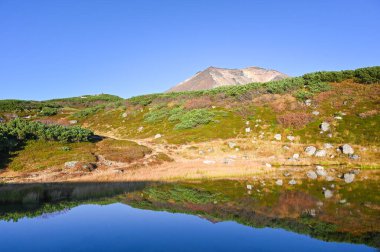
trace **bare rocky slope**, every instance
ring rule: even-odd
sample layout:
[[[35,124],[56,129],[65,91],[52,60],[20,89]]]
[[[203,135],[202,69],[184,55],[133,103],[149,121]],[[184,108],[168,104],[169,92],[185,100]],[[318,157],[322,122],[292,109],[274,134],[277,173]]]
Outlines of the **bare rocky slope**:
[[[267,82],[272,81],[279,80],[290,77],[282,73],[275,70],[270,70],[262,68],[256,67],[251,67],[240,69],[230,69],[222,68],[210,67],[206,69],[197,73],[190,78],[178,84],[172,88],[167,91],[170,92],[190,91],[199,90],[204,90],[222,86],[240,85],[255,82]]]

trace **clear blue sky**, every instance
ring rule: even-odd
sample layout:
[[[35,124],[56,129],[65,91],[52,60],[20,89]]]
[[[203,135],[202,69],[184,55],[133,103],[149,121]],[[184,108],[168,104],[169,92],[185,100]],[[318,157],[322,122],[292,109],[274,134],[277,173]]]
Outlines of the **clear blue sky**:
[[[228,0],[134,0],[107,1],[93,0],[0,0],[0,99],[16,98],[37,100],[86,94],[109,93],[125,97],[163,91],[209,66],[236,68],[251,66],[259,66],[278,70],[293,76],[319,70],[334,70],[351,69],[367,66],[380,65],[380,0],[288,0]]]

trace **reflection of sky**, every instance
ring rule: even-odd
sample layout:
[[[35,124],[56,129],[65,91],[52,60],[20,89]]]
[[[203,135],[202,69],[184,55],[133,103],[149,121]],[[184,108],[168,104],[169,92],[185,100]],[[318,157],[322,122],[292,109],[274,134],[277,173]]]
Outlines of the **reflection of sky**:
[[[166,251],[247,251],[322,251],[326,252],[331,251],[371,251],[374,250],[365,246],[340,243],[329,243],[313,239],[307,236],[272,228],[257,229],[245,226],[232,222],[224,222],[215,224],[195,216],[135,209],[129,206],[118,203],[106,206],[84,205],[77,207],[64,214],[45,219],[41,218],[28,219],[24,218],[15,223],[0,221],[0,251],[4,252],[11,251]]]

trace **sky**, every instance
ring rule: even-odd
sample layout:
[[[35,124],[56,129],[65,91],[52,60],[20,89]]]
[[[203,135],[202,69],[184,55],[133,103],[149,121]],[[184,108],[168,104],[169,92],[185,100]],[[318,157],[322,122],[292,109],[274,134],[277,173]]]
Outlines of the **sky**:
[[[277,0],[107,0],[23,0],[0,0],[0,99],[31,99],[36,100],[104,93],[114,94],[125,98],[143,94],[162,92],[209,66],[236,68],[255,66],[274,69],[292,76],[296,76],[315,71],[352,69],[369,66],[380,65],[380,0]]]

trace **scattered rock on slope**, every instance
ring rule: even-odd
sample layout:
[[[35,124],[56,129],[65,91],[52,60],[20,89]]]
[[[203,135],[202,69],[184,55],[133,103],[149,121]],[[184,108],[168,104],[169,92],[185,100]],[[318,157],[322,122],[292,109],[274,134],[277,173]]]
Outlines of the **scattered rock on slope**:
[[[320,124],[320,129],[325,132],[329,130],[330,128],[330,124],[326,122],[322,122],[321,126]]]
[[[344,144],[343,146],[340,146],[340,150],[341,150],[343,154],[350,155],[354,154],[354,151],[352,147],[348,144]]]
[[[315,155],[314,154],[316,151],[316,147],[312,146],[309,146],[305,148],[305,153],[309,156]]]

